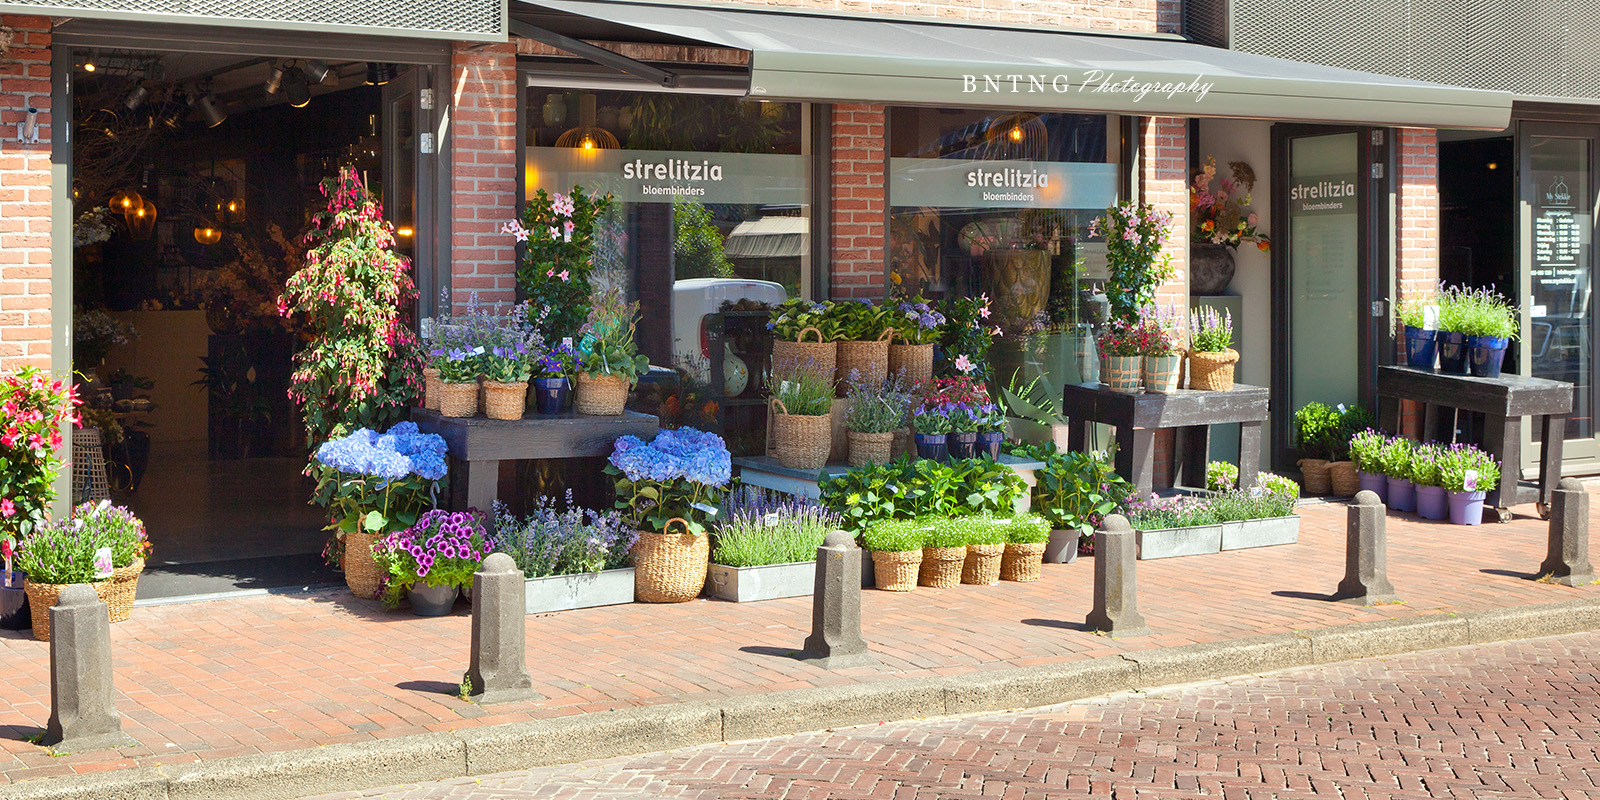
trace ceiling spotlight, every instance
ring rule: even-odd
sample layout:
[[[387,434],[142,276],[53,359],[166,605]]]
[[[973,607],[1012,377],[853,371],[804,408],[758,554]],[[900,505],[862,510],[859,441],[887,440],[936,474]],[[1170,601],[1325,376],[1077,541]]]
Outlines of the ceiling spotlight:
[[[163,125],[174,130],[181,128],[185,112],[185,106],[180,96],[175,95],[173,99],[163,104],[152,117]]]
[[[215,128],[227,119],[227,114],[215,106],[215,96],[208,92],[194,101],[194,106],[208,127]]]
[[[394,79],[396,70],[395,65],[386,63],[368,62],[367,69],[366,85],[382,86]]]
[[[125,95],[122,101],[123,104],[129,111],[136,110],[143,105],[149,96],[149,90],[140,82],[135,82]]]
[[[305,62],[302,68],[311,84],[321,84],[331,71],[331,67],[325,62],[321,60],[313,59]]]
[[[282,85],[285,75],[285,71],[284,66],[280,63],[274,63],[271,68],[267,79],[263,88],[267,95],[274,95],[278,93]]]
[[[282,91],[285,99],[292,107],[299,108],[305,107],[310,101],[311,97],[309,80],[303,71],[297,67],[287,69],[283,80]]]

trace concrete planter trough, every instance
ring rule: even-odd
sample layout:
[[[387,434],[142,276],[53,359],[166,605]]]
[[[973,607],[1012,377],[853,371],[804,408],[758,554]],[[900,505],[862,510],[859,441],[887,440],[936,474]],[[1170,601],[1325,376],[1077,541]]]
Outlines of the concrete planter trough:
[[[1300,526],[1300,519],[1296,514],[1283,517],[1251,520],[1223,524],[1221,548],[1223,551],[1297,543]]]
[[[745,602],[813,595],[815,585],[816,561],[746,567],[731,567],[714,563],[710,565],[707,586],[709,593],[717,598],[734,602]]]
[[[634,567],[599,572],[526,579],[526,614],[533,614],[629,603],[634,599]]]
[[[1208,525],[1183,528],[1144,530],[1137,531],[1140,560],[1147,560],[1216,553],[1221,551],[1222,525]]]

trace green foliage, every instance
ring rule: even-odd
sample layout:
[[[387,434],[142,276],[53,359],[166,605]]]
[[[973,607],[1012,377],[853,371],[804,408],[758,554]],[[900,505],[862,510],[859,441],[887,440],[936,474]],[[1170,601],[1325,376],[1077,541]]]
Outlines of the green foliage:
[[[724,237],[715,224],[711,211],[701,202],[693,198],[673,197],[674,246],[674,273],[677,280],[696,278],[729,278],[734,276],[733,266],[726,257]]]
[[[889,328],[890,322],[889,317],[893,310],[889,303],[880,306],[865,298],[859,298],[854,300],[837,302],[832,304],[829,312],[836,324],[838,338],[842,341],[878,341]]]
[[[1048,541],[1052,528],[1051,523],[1044,517],[1038,514],[1030,513],[1016,515],[1005,528],[1006,537],[1008,542],[1014,544],[1031,544],[1044,543]]]
[[[1273,493],[1298,500],[1300,496],[1300,485],[1291,479],[1274,473],[1263,472],[1258,474],[1257,484],[1266,492]]]
[[[915,394],[904,386],[903,374],[896,374],[879,383],[868,383],[857,380],[854,374],[849,381],[848,395],[851,401],[844,421],[848,430],[860,433],[888,433],[904,429],[908,422],[910,409],[915,399]]]
[[[1419,486],[1428,486],[1439,487],[1444,485],[1440,467],[1440,460],[1444,453],[1444,448],[1436,443],[1425,443],[1414,448],[1409,466],[1409,476],[1413,483]]]
[[[1025,385],[1020,384],[1022,370],[1018,370],[1012,374],[1010,385],[1001,390],[1001,395],[1011,415],[1048,425],[1067,424],[1067,418],[1059,413],[1056,400],[1039,386],[1042,375]]]
[[[1441,486],[1450,491],[1489,491],[1495,489],[1500,479],[1500,464],[1488,453],[1472,445],[1458,443],[1441,450],[1437,463]],[[1473,488],[1467,488],[1469,473],[1474,473]]]
[[[1378,471],[1389,477],[1400,479],[1408,479],[1411,473],[1411,460],[1416,448],[1415,443],[1408,439],[1396,436],[1385,440],[1377,455],[1376,466]]]
[[[1016,505],[1028,492],[1027,484],[1013,468],[982,457],[969,459],[952,459],[947,466],[956,485],[956,510],[971,513],[990,513],[1007,516],[1013,515]],[[925,458],[917,463],[930,463]]]
[[[1295,412],[1296,447],[1302,458],[1333,459],[1343,448],[1342,442],[1347,441],[1349,436],[1345,433],[1344,416],[1341,412],[1323,403],[1311,402]]]
[[[580,370],[593,376],[616,375],[633,384],[649,370],[649,358],[638,353],[634,337],[639,311],[639,302],[624,302],[620,292],[614,288],[592,298],[588,319],[583,328],[583,337],[578,346]]]
[[[1108,207],[1103,215],[1090,224],[1090,235],[1104,236],[1110,276],[1105,283],[1105,293],[1111,305],[1111,317],[1131,323],[1136,322],[1140,309],[1155,302],[1155,288],[1173,274],[1170,257],[1162,247],[1170,238],[1171,215],[1150,205],[1130,201]]]
[[[1471,289],[1463,286],[1443,288],[1439,294],[1439,330],[1483,337],[1518,338],[1520,331],[1517,308],[1509,299],[1490,289]]]
[[[771,310],[768,328],[779,341],[800,341],[801,332],[808,328],[817,328],[823,343],[840,339],[838,319],[831,311],[832,303],[826,301],[815,302],[794,296]],[[807,333],[805,342],[818,342],[816,335]]]
[[[1388,441],[1388,437],[1371,428],[1367,428],[1353,435],[1349,441],[1348,450],[1356,468],[1363,472],[1374,474],[1382,471],[1379,465],[1380,453]]]
[[[91,582],[102,578],[98,577],[99,567],[118,568],[130,566],[134,560],[149,555],[150,545],[143,523],[127,509],[104,500],[97,503],[84,503],[77,506],[66,520],[44,523],[24,537],[16,557],[16,568],[27,573],[29,580],[41,583],[63,584]],[[95,556],[101,548],[110,549],[111,557],[109,564],[96,565]]]
[[[1116,473],[1111,453],[1052,452],[1044,456],[1044,467],[1035,471],[1037,484],[1034,488],[1033,507],[1046,518],[1055,529],[1076,531],[1083,536],[1091,535],[1106,514],[1112,513],[1133,490],[1133,486]]]
[[[829,414],[835,397],[835,390],[830,376],[824,376],[812,371],[800,369],[791,369],[789,365],[779,364],[776,371],[768,380],[769,387],[773,387],[772,396],[782,404],[782,410],[790,414],[802,416],[819,416]]]
[[[1211,525],[1228,522],[1273,518],[1293,515],[1297,497],[1276,492],[1254,492],[1232,491],[1213,494],[1205,498],[1191,496],[1151,499],[1133,499],[1124,504],[1123,511],[1133,526],[1140,530],[1153,530]]]
[[[507,232],[519,238],[521,253],[517,274],[518,288],[533,312],[548,310],[535,321],[544,342],[559,342],[568,337],[576,340],[589,312],[591,288],[589,280],[592,268],[596,222],[612,203],[610,194],[596,197],[585,192],[581,186],[574,186],[569,195],[551,194],[540,188],[524,207],[520,225],[507,225]]]
[[[366,188],[354,167],[341,167],[339,177],[323,181],[321,188],[328,201],[327,210],[314,216],[304,267],[289,278],[279,302],[280,315],[301,325],[311,337],[293,357],[290,396],[304,412],[308,444],[315,448],[337,427],[385,429],[404,419],[421,391],[422,351],[401,313],[416,300],[409,260],[395,252],[394,226],[385,221],[380,203]]]
[[[864,545],[871,550],[882,552],[908,552],[922,549],[928,537],[928,525],[921,521],[902,519],[884,519],[865,528],[862,537]]]
[[[999,326],[990,320],[990,299],[984,294],[977,298],[965,297],[950,297],[943,303],[942,310],[946,320],[940,342],[944,357],[935,362],[935,375],[943,379],[966,375],[987,383],[993,376],[988,354]],[[959,368],[959,360],[964,355],[971,370],[965,372]]]
[[[1429,304],[1423,301],[1413,299],[1401,303],[1398,308],[1398,316],[1402,325],[1420,329],[1424,328],[1426,320],[1425,306]]]
[[[770,497],[747,486],[743,493],[746,497],[759,495],[759,499],[739,502],[730,497],[726,518],[716,527],[711,558],[712,563],[733,567],[746,567],[814,561],[828,533],[836,529],[840,521],[838,515],[813,501]]]
[[[933,520],[924,545],[928,548],[950,548],[963,547],[977,543],[978,538],[985,535],[988,530],[995,527],[993,519],[981,516],[970,515],[957,517],[949,517]]]
[[[13,375],[0,377],[0,544],[8,549],[15,546],[19,537],[27,536],[46,523],[50,506],[56,496],[55,480],[63,464],[60,455],[62,426],[73,425],[75,400],[73,387],[61,381],[48,379],[44,373],[33,367],[24,367]]]
[[[1233,489],[1237,486],[1238,478],[1238,467],[1232,463],[1220,461],[1213,461],[1208,463],[1206,472],[1207,478],[1207,489],[1211,491],[1224,491]]]
[[[894,519],[938,518],[987,512],[1009,516],[1027,488],[1020,475],[1010,468],[985,458],[955,460],[947,464],[931,460],[903,457],[885,465],[865,465],[821,482],[821,502],[842,516],[847,527],[854,530],[865,530],[880,521]]]

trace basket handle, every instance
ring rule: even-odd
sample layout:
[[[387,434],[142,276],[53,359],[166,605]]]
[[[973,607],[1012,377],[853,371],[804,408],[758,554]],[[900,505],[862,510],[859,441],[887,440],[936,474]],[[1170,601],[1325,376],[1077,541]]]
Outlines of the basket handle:
[[[894,328],[886,328],[884,332],[880,335],[876,341],[885,342],[892,341],[896,332]]]
[[[798,334],[796,339],[797,343],[803,342],[807,332],[815,333],[817,339],[816,343],[820,344],[825,343],[822,332],[815,326],[809,326],[802,329]]]
[[[664,536],[670,532],[671,525],[675,522],[681,524],[684,529],[684,534],[694,535],[689,526],[689,521],[679,517],[675,517],[670,519],[664,524],[662,532]]]
[[[777,397],[771,397],[770,402],[778,408],[785,416],[790,414],[782,400]]]

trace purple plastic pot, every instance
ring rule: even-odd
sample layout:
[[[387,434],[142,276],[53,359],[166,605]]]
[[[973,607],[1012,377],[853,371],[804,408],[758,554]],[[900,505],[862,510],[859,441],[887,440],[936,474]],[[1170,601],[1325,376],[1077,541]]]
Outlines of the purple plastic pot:
[[[1368,473],[1363,471],[1358,473],[1361,491],[1372,491],[1377,494],[1380,500],[1387,503],[1388,484],[1384,475],[1380,473]]]
[[[979,434],[975,432],[954,432],[948,435],[947,444],[949,456],[952,460],[959,459],[969,459],[974,456]]]
[[[1449,516],[1448,504],[1448,495],[1444,487],[1416,485],[1415,489],[1417,513],[1422,519],[1437,520],[1443,520]]]
[[[1449,515],[1451,523],[1459,525],[1481,525],[1484,511],[1484,501],[1487,495],[1487,491],[1464,492],[1448,491]]]
[[[1434,368],[1436,357],[1436,335],[1435,331],[1409,326],[1405,327],[1405,337],[1408,366],[1419,369],[1430,370]]]
[[[946,461],[946,442],[948,434],[931,434],[917,433],[913,435],[919,458],[940,461]]]
[[[1387,477],[1387,505],[1393,510],[1401,512],[1414,512],[1417,508],[1417,496],[1414,485],[1410,479]]]
[[[566,406],[570,391],[570,383],[566,377],[558,378],[535,378],[533,381],[538,411],[542,414],[559,414]]]
[[[1466,334],[1450,332],[1439,331],[1436,336],[1440,373],[1468,375],[1470,353]]]
[[[1001,451],[1001,447],[1005,439],[1005,431],[986,431],[977,433],[977,441],[976,448],[977,454],[986,456],[992,460],[998,461]]]
[[[1500,376],[1503,362],[1510,341],[1504,337],[1468,336],[1468,343],[1471,375],[1487,378],[1496,378]]]

